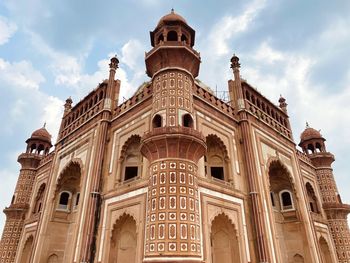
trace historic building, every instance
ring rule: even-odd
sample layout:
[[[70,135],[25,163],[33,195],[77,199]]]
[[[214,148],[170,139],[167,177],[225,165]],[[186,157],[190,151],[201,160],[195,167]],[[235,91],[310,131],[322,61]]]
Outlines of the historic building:
[[[317,130],[307,127],[300,137],[301,152],[296,148],[288,118],[286,101],[281,96],[278,107],[262,95],[246,81],[240,78],[240,64],[237,56],[231,57],[232,80],[228,80],[229,102],[222,101],[205,85],[197,79],[201,60],[200,55],[194,48],[195,32],[182,17],[172,12],[161,19],[150,35],[152,49],[145,55],[146,72],[150,79],[139,87],[133,96],[122,104],[118,102],[121,81],[114,79],[119,61],[115,57],[111,59],[109,78],[101,83],[76,105],[67,98],[57,141],[53,150],[50,133],[44,127],[35,131],[27,141],[26,150],[18,158],[21,168],[11,204],[4,211],[7,218],[0,245],[0,263],[19,262],[51,263],[55,262],[154,263],[158,262],[255,263],[283,263],[292,262],[321,263],[350,262],[350,237],[346,217],[350,210],[350,206],[342,203],[331,168],[334,157],[325,147],[325,140]]]

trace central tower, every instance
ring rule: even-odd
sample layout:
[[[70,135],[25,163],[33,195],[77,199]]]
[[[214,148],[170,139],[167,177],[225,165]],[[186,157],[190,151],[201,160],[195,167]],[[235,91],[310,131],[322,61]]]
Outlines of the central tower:
[[[144,262],[202,262],[202,249],[201,228],[199,212],[199,197],[197,179],[197,162],[204,155],[206,148],[204,137],[196,128],[193,106],[193,91],[194,81],[199,72],[200,56],[193,48],[195,36],[195,31],[186,23],[185,19],[178,15],[173,11],[161,19],[154,31],[150,33],[153,49],[147,53],[145,58],[147,73],[152,79],[153,103],[150,131],[145,134],[142,139],[141,152],[150,161],[149,176],[148,201],[146,225],[145,248]]]

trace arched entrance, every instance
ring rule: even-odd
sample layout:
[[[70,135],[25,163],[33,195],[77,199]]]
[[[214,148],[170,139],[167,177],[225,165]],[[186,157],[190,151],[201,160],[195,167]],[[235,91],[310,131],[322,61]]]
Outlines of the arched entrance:
[[[110,248],[109,257],[109,263],[119,263],[128,262],[132,263],[136,262],[136,249],[137,243],[136,224],[135,220],[129,215],[124,214],[120,219],[118,219],[114,226],[112,233]]]
[[[33,242],[33,236],[31,235],[26,241],[24,245],[21,257],[21,260],[18,262],[25,263],[29,263],[30,261],[31,254]]]
[[[212,222],[211,233],[211,247],[212,263],[240,263],[239,245],[235,228],[226,215],[222,214],[216,216]]]
[[[331,254],[327,241],[322,237],[320,237],[319,242],[321,253],[322,262],[325,263],[332,263]]]

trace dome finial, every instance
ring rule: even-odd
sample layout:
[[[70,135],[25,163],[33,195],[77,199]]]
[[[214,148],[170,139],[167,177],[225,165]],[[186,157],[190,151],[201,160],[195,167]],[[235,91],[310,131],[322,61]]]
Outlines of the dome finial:
[[[43,127],[44,128],[46,128],[46,122],[45,120]]]
[[[174,14],[174,8],[171,8],[171,13]]]
[[[306,120],[306,128],[310,128],[309,124]]]

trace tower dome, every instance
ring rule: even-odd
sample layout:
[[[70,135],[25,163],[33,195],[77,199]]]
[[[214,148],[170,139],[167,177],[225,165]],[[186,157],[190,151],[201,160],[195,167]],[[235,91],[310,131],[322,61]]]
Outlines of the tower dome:
[[[175,10],[173,8],[170,13],[162,17],[159,21],[157,25],[157,27],[161,26],[163,24],[170,22],[182,22],[186,24],[187,24],[186,20],[181,16],[173,11]]]
[[[45,126],[41,128],[34,131],[31,136],[30,139],[42,140],[43,141],[47,142],[51,144],[51,137],[52,137],[46,129]]]
[[[321,134],[320,132],[315,129],[310,127],[308,123],[306,123],[306,127],[304,131],[301,133],[300,137],[300,141],[299,145],[303,150],[306,153],[324,152],[325,152],[325,143],[324,145],[325,140]]]
[[[300,136],[301,142],[308,140],[315,139],[324,139],[320,133],[320,132],[311,127],[307,127],[301,134]]]

